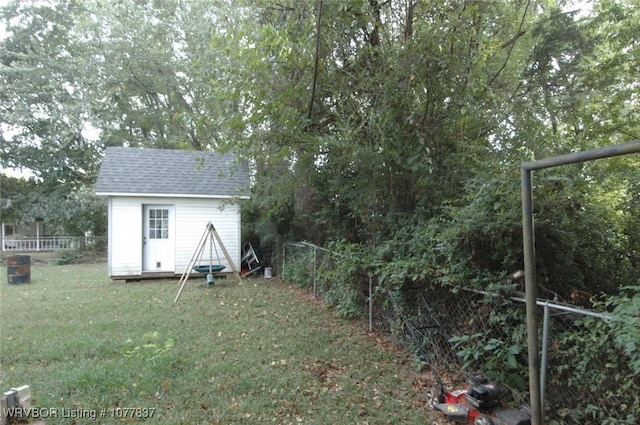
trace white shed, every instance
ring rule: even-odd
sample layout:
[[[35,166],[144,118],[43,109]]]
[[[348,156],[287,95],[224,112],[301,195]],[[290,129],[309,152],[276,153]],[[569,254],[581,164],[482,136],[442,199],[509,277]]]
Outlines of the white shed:
[[[239,163],[233,155],[183,150],[107,147],[95,189],[97,195],[107,196],[108,202],[108,273],[112,279],[136,279],[180,275],[184,272],[195,252],[209,222],[213,224],[236,267],[240,268],[241,244],[241,223],[240,200],[249,198],[249,175],[247,167]],[[229,267],[221,248],[214,245],[214,262]]]

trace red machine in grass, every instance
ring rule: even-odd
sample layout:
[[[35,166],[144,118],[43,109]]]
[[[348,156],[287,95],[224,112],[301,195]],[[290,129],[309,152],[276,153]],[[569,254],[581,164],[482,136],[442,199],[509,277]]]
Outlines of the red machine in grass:
[[[476,379],[471,381],[467,388],[449,392],[445,391],[441,384],[437,397],[432,391],[429,395],[429,404],[433,409],[442,413],[452,422],[473,425],[530,425],[530,414],[524,409],[501,407],[499,389],[495,384]]]
[[[391,301],[402,322],[402,327],[408,343],[412,344],[418,358],[430,368],[438,384],[438,393],[432,391],[428,393],[429,405],[435,410],[440,412],[453,422],[471,425],[531,425],[530,415],[526,409],[520,409],[503,407],[501,393],[496,385],[479,378],[471,379],[467,388],[450,392],[446,391],[436,368],[433,364],[429,349],[434,345],[425,346],[425,341],[432,341],[435,334],[443,327],[435,314],[426,314],[417,318],[406,314],[402,306],[402,301],[395,291],[388,291]],[[427,302],[423,293],[417,293],[413,299],[422,302],[422,312],[429,313],[433,311]],[[427,316],[427,322],[419,320]]]

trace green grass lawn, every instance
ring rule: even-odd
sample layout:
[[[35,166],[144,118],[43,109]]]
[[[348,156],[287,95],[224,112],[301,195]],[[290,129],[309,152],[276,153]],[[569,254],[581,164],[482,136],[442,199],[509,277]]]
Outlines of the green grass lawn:
[[[0,379],[2,391],[25,384],[30,385],[36,408],[57,410],[56,416],[45,419],[46,424],[136,423],[191,424],[431,424],[423,393],[413,384],[416,376],[405,353],[391,348],[352,323],[336,319],[328,309],[300,291],[275,280],[217,280],[215,286],[209,288],[203,280],[189,280],[177,304],[172,303],[178,291],[177,280],[144,281],[139,283],[112,282],[107,276],[106,264],[59,265],[31,264],[31,284],[7,285],[5,267],[0,268],[3,277],[0,287]],[[69,417],[96,413],[97,419]]]

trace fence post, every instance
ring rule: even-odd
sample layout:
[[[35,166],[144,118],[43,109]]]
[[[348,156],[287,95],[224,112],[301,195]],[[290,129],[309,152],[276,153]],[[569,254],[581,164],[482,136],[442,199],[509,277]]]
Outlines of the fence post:
[[[373,297],[372,282],[372,278],[370,274],[369,276],[369,332],[372,332],[373,328]]]
[[[533,211],[532,174],[523,164],[521,171],[522,226],[523,230],[523,249],[525,272],[526,316],[527,337],[530,403],[532,425],[543,425],[544,421],[540,404],[540,361],[538,347],[538,326],[536,314],[537,287],[536,283]]]
[[[316,277],[317,257],[317,249],[315,245],[313,247],[313,268],[312,273],[313,293],[313,297],[317,299],[316,292]]]
[[[523,235],[523,248],[525,271],[526,312],[527,322],[529,366],[529,379],[531,419],[532,425],[544,425],[544,417],[542,413],[540,379],[537,333],[537,319],[535,315],[536,297],[535,253],[534,244],[533,206],[533,190],[531,176],[531,171],[572,164],[610,157],[625,155],[633,153],[640,153],[640,140],[635,140],[630,142],[583,151],[527,162],[521,164],[521,188]]]
[[[282,268],[281,277],[284,282],[285,280],[285,270],[286,252],[286,244],[287,243],[283,244],[283,251],[282,264]]]
[[[550,321],[550,312],[549,303],[548,300],[544,306],[543,324],[542,345],[541,361],[540,378],[540,406],[542,415],[544,416],[545,397],[546,385],[547,360],[548,348],[549,331]]]

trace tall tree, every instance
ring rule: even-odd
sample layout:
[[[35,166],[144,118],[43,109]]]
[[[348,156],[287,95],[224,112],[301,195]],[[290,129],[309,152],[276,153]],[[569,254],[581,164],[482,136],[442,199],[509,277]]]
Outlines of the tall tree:
[[[58,206],[74,198],[95,181],[105,145],[120,145],[201,149],[226,148],[225,128],[220,121],[233,106],[228,97],[219,97],[211,92],[210,81],[216,80],[216,51],[210,48],[210,30],[230,6],[220,2],[221,12],[207,2],[171,3],[122,1],[114,2],[64,0],[55,2],[15,1],[2,9],[2,17],[10,33],[0,46],[1,69],[0,108],[3,112],[3,125],[1,129],[3,166],[25,170],[35,177],[42,200],[48,199],[47,219],[74,225]]]
[[[509,237],[518,225],[516,214],[503,214],[504,226],[486,226],[493,211],[517,210],[517,167],[524,161],[634,138],[638,132],[637,76],[639,8],[614,0],[598,0],[588,13],[573,9],[569,1],[502,0],[498,1],[392,0],[311,1],[231,0],[175,2],[121,0],[117,2],[64,0],[48,3],[27,1],[13,2],[2,11],[11,33],[0,48],[0,106],[4,117],[2,155],[4,165],[31,169],[45,194],[66,202],[93,180],[105,145],[234,150],[253,164],[254,198],[249,206],[256,234],[269,241],[305,238],[320,242],[337,238],[370,243],[403,238],[431,222],[436,228],[425,233],[466,242],[447,244],[446,262],[456,258],[470,271],[480,264],[492,274],[517,257],[517,239]],[[637,224],[630,212],[638,179],[613,173],[602,183],[613,190],[606,197],[592,182],[606,170],[633,170],[638,161],[627,158],[612,166],[588,165],[572,170],[570,176],[546,176],[540,201],[541,236],[548,235],[548,252],[564,252],[568,263],[579,256],[579,245],[568,236],[588,233],[591,248],[611,239],[594,234],[598,224],[610,219],[617,224],[614,234],[621,242]],[[543,226],[560,216],[568,237],[557,239],[557,228]],[[498,251],[486,255],[486,241],[509,239]],[[474,218],[474,208],[494,208]],[[585,250],[602,259],[603,251]],[[632,244],[620,242],[615,248],[622,250]],[[595,205],[581,208],[591,198]]]

